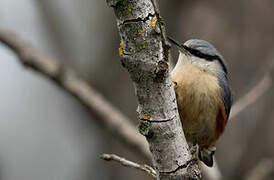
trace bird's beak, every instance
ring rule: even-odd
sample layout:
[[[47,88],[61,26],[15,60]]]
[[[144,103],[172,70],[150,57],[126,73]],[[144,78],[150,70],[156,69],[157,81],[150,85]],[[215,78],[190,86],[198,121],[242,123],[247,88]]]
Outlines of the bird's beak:
[[[176,46],[179,50],[181,52],[186,55],[189,54],[189,53],[183,44],[180,44],[179,42],[172,38],[168,36],[167,39],[168,37],[169,42],[170,42]]]

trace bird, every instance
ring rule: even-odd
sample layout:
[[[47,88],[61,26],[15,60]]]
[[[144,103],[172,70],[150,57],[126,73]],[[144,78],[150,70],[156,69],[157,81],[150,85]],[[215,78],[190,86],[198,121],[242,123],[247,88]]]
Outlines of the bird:
[[[167,39],[179,49],[179,58],[174,68],[171,72],[171,78],[174,83],[174,88],[177,100],[178,110],[182,124],[185,137],[190,147],[195,147],[197,150],[198,158],[205,164],[211,168],[213,165],[213,156],[216,150],[216,142],[224,131],[228,120],[233,100],[229,78],[227,63],[223,57],[212,44],[204,40],[194,39],[189,40],[182,44],[170,37]]]

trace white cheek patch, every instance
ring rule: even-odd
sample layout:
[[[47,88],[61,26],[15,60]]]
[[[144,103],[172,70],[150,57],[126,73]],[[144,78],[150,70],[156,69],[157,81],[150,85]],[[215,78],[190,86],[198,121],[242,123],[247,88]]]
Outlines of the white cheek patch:
[[[211,72],[215,74],[217,66],[216,61],[212,60],[214,61],[208,61],[202,58],[197,57],[195,56],[191,56],[193,57],[189,57],[189,61],[192,62],[190,63],[200,68],[204,71]]]
[[[178,61],[180,61],[184,62],[189,61],[190,57],[185,55],[186,54],[184,54],[180,52]]]
[[[191,62],[194,66],[195,65],[199,66],[204,67],[210,66],[210,62],[207,61],[207,60],[194,56],[192,56],[191,58],[190,56]]]
[[[218,65],[217,61],[214,60],[210,61],[204,59],[196,56],[190,55],[186,55],[180,52],[179,57],[179,62],[186,63],[191,63],[191,64],[200,68],[204,71],[206,72],[210,72],[214,74],[216,74],[217,69],[220,68]]]

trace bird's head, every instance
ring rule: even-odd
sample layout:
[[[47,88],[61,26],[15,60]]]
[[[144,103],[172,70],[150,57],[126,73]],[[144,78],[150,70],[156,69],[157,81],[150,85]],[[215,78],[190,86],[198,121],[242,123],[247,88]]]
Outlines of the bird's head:
[[[223,57],[216,49],[213,45],[206,41],[197,39],[192,39],[187,41],[183,44],[181,44],[175,40],[169,37],[168,40],[178,48],[180,53],[179,57],[179,61],[186,61],[190,62],[194,65],[198,66],[204,69],[204,70],[208,70],[214,73],[217,73],[221,71],[227,74],[227,67],[225,59]]]

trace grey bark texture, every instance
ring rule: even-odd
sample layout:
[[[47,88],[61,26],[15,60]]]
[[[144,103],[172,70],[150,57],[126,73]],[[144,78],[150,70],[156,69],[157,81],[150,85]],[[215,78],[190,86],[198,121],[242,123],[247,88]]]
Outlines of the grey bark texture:
[[[165,29],[156,4],[154,0],[107,0],[109,6],[113,7],[117,20],[117,24],[121,40],[119,52],[122,57],[122,64],[128,71],[134,84],[138,103],[137,113],[140,120],[139,130],[147,139],[153,159],[153,163],[157,172],[157,179],[165,180],[168,179],[199,179],[201,176],[197,161],[192,159],[188,149],[178,112],[175,94],[172,81],[169,76],[169,51],[170,47],[166,40]]]

